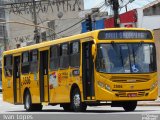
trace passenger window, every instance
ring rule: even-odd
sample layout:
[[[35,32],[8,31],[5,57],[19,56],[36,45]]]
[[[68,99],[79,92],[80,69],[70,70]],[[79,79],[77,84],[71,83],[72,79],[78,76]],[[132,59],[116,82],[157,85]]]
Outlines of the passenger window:
[[[6,56],[4,58],[4,64],[5,76],[10,77],[12,76],[12,69],[13,71],[12,62],[12,56],[10,55]]]
[[[31,73],[35,73],[38,72],[38,50],[33,50],[31,51],[30,52],[30,71]]]
[[[67,69],[69,66],[69,44],[65,43],[67,44],[62,44],[60,47],[60,69]]]
[[[57,45],[53,46],[50,48],[50,69],[53,70],[57,70],[59,67],[59,46]]]
[[[25,52],[23,53],[22,54],[22,68],[21,66],[22,70],[22,74],[25,74],[29,73],[30,68],[29,57],[29,52]]]
[[[79,67],[80,65],[80,43],[77,41],[70,44],[70,66],[73,67]]]

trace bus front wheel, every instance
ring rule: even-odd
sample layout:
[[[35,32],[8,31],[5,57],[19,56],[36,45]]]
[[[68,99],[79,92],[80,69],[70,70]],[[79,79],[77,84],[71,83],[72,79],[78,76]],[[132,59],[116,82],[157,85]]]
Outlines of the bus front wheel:
[[[33,106],[31,100],[31,96],[28,90],[25,94],[24,105],[24,109],[25,107],[26,111],[32,111],[33,110]]]
[[[137,101],[132,101],[130,102],[129,100],[128,102],[124,102],[123,105],[123,107],[126,112],[133,111],[135,110],[137,105]]]
[[[75,88],[72,93],[71,100],[71,105],[74,112],[82,112],[86,110],[87,106],[86,104],[81,101],[81,97],[80,92],[78,88]]]

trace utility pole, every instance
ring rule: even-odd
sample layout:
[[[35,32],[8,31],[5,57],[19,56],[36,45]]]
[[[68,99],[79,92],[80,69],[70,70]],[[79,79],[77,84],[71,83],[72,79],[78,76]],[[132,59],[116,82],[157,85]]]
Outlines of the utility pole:
[[[4,49],[6,52],[7,48],[7,44],[6,33],[5,24],[3,24],[3,35],[4,45]]]
[[[40,38],[37,25],[39,25],[37,23],[37,19],[36,6],[36,2],[37,1],[33,0],[33,14],[35,27],[34,34],[34,41],[35,39],[36,43],[39,43],[40,42]]]
[[[119,22],[119,0],[110,0],[110,2],[113,6],[114,16],[114,26],[116,27],[120,27]]]

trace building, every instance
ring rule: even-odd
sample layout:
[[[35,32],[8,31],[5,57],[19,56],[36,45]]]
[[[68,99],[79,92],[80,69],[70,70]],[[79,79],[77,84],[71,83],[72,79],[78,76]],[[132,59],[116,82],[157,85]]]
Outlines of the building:
[[[62,1],[54,0],[47,1],[49,0],[46,1],[38,1],[37,0],[35,9],[36,11],[37,24],[42,27],[38,27],[38,30],[41,41],[46,39],[50,40],[59,37],[57,36],[62,37],[67,36],[66,33],[69,32],[71,33],[69,35],[78,33],[79,32],[74,32],[73,28],[65,31],[66,32],[60,32],[62,31],[68,27],[75,24],[76,22],[81,20],[82,18],[79,17],[79,11],[84,10],[84,4],[83,0],[60,0]],[[7,24],[8,40],[9,42],[8,47],[9,49],[13,49],[22,44],[24,46],[28,44],[28,42],[30,43],[34,43],[34,36],[35,26],[30,26],[34,24],[35,16],[34,18],[34,13],[33,0],[15,0],[9,1],[11,0],[5,0],[7,9],[6,10],[6,18]],[[20,24],[21,22],[29,24],[28,25]],[[14,23],[10,23],[11,20]],[[60,33],[58,34],[53,34],[55,33]],[[82,26],[78,26],[76,27],[80,27]]]
[[[160,0],[157,0],[149,4],[144,7],[143,8],[143,19],[144,19],[142,23],[141,22],[142,26],[146,26],[146,28],[152,29],[154,31],[154,35],[156,43],[157,59],[158,76],[158,78],[159,82],[160,80]],[[158,83],[159,85],[159,97],[160,95],[160,82]]]
[[[137,21],[138,23],[137,18],[137,10],[135,9],[130,11],[129,11],[119,15],[119,21],[120,27],[137,27]],[[111,18],[107,18],[104,22],[105,22],[104,25],[105,23],[105,28],[113,28],[114,26],[114,18],[113,17],[109,17]]]
[[[0,23],[1,21],[0,26],[0,69],[1,67],[2,53],[4,51],[6,42],[7,42],[6,39],[7,41],[6,36],[7,38],[6,29],[6,25],[2,22],[5,22],[5,11],[3,7],[0,7]],[[3,0],[0,0],[0,6],[3,5]]]
[[[59,38],[70,36],[72,35],[81,33],[81,26],[80,22],[79,24],[76,24],[77,23],[82,20],[80,19],[82,18],[76,17],[74,18],[60,19],[56,19],[43,23],[43,26],[46,26],[52,29],[53,30],[46,29],[48,30],[44,29],[41,29],[41,35],[42,41],[49,40],[53,40]],[[70,26],[73,26],[73,25],[75,26],[70,28]],[[74,25],[75,23],[76,25]],[[54,34],[55,33],[57,34]]]

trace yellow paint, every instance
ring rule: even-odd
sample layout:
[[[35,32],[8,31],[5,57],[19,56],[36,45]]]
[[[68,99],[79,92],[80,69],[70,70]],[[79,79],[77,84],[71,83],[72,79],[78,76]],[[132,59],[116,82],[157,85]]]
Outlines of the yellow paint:
[[[48,104],[48,102],[42,102],[43,107],[44,106],[47,106]]]
[[[32,74],[30,73],[29,77],[30,75],[31,85],[26,85],[26,87],[24,86],[25,89],[27,86],[31,88],[30,89],[32,96],[32,102],[35,103],[40,103],[40,92],[39,85],[40,87],[39,82],[39,73],[33,73]],[[38,77],[37,78],[37,79],[34,78]]]
[[[20,88],[20,79],[18,77],[16,80],[17,84],[16,82],[17,86],[16,90],[17,94],[17,103],[21,103],[21,95],[20,91],[21,93]]]
[[[48,98],[49,94],[48,92],[49,88],[48,85],[49,87],[48,82],[48,76],[46,75],[44,75],[44,101],[47,102],[48,102]]]
[[[97,31],[94,31],[69,37],[65,38],[61,38],[57,40],[54,40],[42,43],[29,46],[4,52],[2,56],[11,54],[15,56],[17,55],[21,55],[21,53],[25,51],[29,51],[34,49],[38,49],[40,54],[40,51],[49,50],[52,45],[59,44],[67,42],[70,42],[74,40],[80,40],[81,47],[80,56],[80,68],[73,68],[69,67],[68,69],[63,70],[59,69],[54,71],[48,70],[48,75],[44,75],[44,97],[45,101],[46,102],[42,103],[48,105],[48,103],[65,103],[70,102],[70,95],[71,87],[74,83],[77,84],[80,90],[82,101],[95,101],[97,100],[102,101],[129,100],[152,100],[157,98],[158,89],[157,87],[152,90],[150,90],[151,85],[155,82],[157,81],[157,73],[143,74],[105,74],[96,72],[96,69],[94,68],[95,72],[94,73],[95,92],[95,96],[91,96],[92,98],[93,99],[87,98],[89,100],[84,100],[83,98],[82,71],[82,43],[88,41],[94,40],[95,45],[99,43],[111,43],[111,41],[109,40],[98,40],[98,34],[100,30],[95,30]],[[40,103],[39,73],[37,73],[36,78],[35,80],[35,77],[34,73],[31,73],[23,75],[21,74],[20,78],[21,84],[17,83],[18,88],[20,85],[20,89],[17,90],[18,94],[18,99],[22,104],[23,102],[23,97],[24,91],[27,87],[30,90],[33,104],[34,103]],[[13,98],[14,98],[13,93],[13,77],[6,77],[4,74],[4,58],[2,61],[2,72],[3,96],[3,100],[10,103],[14,103]],[[131,86],[135,86],[132,88],[135,92],[133,93],[138,93],[139,90],[144,90],[145,93],[148,93],[148,96],[136,97],[130,97],[132,98],[124,97],[118,97],[115,95],[119,92],[118,91],[126,90],[131,90],[131,88]],[[129,79],[134,76],[135,77],[141,77],[145,79],[149,79],[149,80],[145,82],[133,83],[120,83],[116,83],[111,80],[114,76],[121,78],[126,77]],[[53,73],[54,72],[56,72],[57,76],[57,82],[58,82],[57,86],[56,86],[52,88],[49,87],[49,75]],[[129,40],[131,41],[123,40],[117,40],[114,42],[119,43],[128,43],[141,42],[141,40]],[[145,29],[135,28],[115,28],[111,29],[108,30],[143,30]],[[98,81],[105,85],[109,85],[111,87],[111,91],[108,91],[105,87],[101,86],[98,85]],[[73,76],[72,71],[76,69],[80,69],[80,74],[77,76]],[[23,79],[28,76],[30,80],[30,84],[23,84]],[[143,40],[144,44],[146,42],[154,43],[154,39],[150,40]],[[114,84],[115,85],[119,86],[120,85],[124,86],[122,88],[114,88]],[[97,52],[96,50],[94,54],[96,56]],[[130,92],[126,92],[127,95]],[[39,71],[39,67],[38,65],[38,69]],[[115,91],[113,91],[113,87]]]

